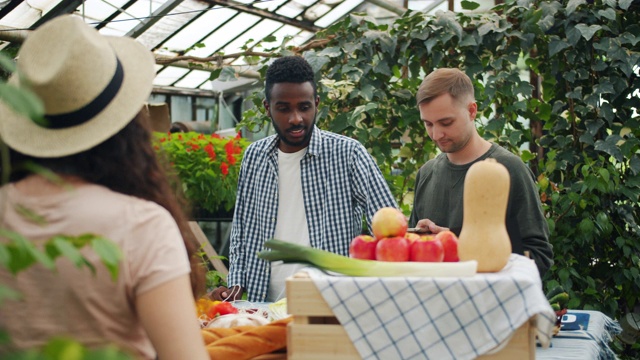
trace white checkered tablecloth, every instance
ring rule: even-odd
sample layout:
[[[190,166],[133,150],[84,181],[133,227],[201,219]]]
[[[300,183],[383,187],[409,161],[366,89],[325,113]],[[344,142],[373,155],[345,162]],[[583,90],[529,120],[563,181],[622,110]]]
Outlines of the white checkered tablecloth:
[[[373,278],[369,277],[352,277],[329,275],[315,268],[305,268],[338,320],[343,326],[363,359],[453,359],[457,360],[472,359],[489,352],[498,345],[509,340],[514,331],[532,317],[536,315],[538,340],[544,349],[548,347],[556,317],[543,292],[540,277],[534,262],[520,255],[513,254],[502,272],[479,274],[469,277],[440,277],[436,278],[400,277]]]

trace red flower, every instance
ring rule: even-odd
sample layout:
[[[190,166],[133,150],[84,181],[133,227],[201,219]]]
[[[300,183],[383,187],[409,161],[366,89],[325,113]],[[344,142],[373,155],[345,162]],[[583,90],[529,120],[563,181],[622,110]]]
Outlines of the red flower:
[[[226,176],[229,172],[228,167],[229,167],[227,163],[223,161],[220,167],[222,174]]]
[[[212,161],[215,160],[216,156],[213,145],[211,144],[207,144],[204,148],[204,150]]]
[[[226,143],[225,142],[224,148],[227,154],[228,155],[229,155],[233,154],[234,148],[234,144],[233,140],[231,140]]]
[[[220,139],[221,139],[220,135],[219,135],[215,133],[213,133],[212,135],[211,133],[211,138]]]
[[[243,136],[241,136],[241,133],[239,130],[235,138],[235,139],[239,139]]]
[[[195,150],[199,150],[200,148],[200,146],[194,143],[192,143],[190,144],[192,149]]]
[[[198,135],[197,139],[202,140],[206,139],[205,138],[204,133],[203,135],[202,133]]]
[[[232,155],[234,154],[227,154],[227,159],[228,161],[231,165],[235,165],[236,161],[236,158]]]

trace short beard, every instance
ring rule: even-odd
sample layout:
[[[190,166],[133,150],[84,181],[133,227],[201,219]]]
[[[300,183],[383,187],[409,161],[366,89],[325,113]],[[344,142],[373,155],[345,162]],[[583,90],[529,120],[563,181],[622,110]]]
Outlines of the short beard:
[[[289,146],[295,147],[302,146],[309,143],[311,137],[315,127],[317,112],[314,116],[313,120],[309,127],[309,130],[303,139],[297,142],[292,142],[288,140],[285,136],[285,132],[278,127],[272,117],[270,116],[273,126],[280,140],[284,143]]]

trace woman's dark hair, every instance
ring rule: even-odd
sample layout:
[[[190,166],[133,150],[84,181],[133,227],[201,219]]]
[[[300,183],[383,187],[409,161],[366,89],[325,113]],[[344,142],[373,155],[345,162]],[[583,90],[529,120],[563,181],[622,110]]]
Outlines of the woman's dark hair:
[[[268,67],[265,79],[265,93],[266,101],[269,102],[273,86],[277,83],[299,83],[310,82],[314,91],[314,99],[317,95],[317,87],[315,82],[313,69],[305,59],[299,56],[286,56],[277,59]]]
[[[168,173],[160,164],[151,143],[151,133],[145,118],[142,113],[116,134],[102,143],[84,152],[59,158],[35,158],[11,151],[12,172],[11,181],[15,181],[30,175],[32,171],[25,169],[24,165],[30,163],[46,168],[60,175],[70,175],[78,177],[88,182],[104,186],[116,192],[155,202],[170,212],[180,229],[189,256],[191,267],[191,283],[194,296],[199,297],[205,290],[204,269],[201,264],[201,260],[196,254],[199,247],[189,227],[185,209],[185,201],[170,184],[179,182],[173,178],[169,182]]]

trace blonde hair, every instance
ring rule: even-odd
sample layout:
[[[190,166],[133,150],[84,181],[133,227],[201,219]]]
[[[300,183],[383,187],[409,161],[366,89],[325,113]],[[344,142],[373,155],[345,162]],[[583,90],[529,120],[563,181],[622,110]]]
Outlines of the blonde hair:
[[[465,73],[458,69],[454,68],[440,68],[435,70],[426,76],[419,87],[416,96],[416,100],[418,105],[422,103],[427,103],[439,96],[448,93],[457,101],[462,101],[468,98],[472,101],[474,100],[474,88],[470,78]]]

